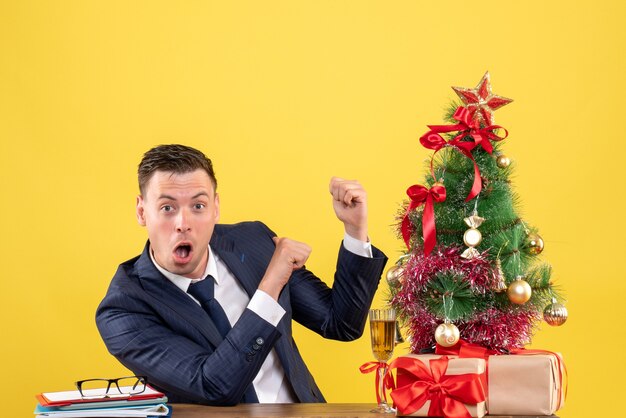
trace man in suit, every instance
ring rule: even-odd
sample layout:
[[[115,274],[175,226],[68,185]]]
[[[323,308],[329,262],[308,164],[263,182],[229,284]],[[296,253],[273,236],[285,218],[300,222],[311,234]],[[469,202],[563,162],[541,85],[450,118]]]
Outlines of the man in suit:
[[[217,184],[211,161],[201,151],[181,145],[164,145],[148,150],[138,168],[140,194],[137,199],[136,213],[139,224],[146,227],[149,238],[142,254],[120,265],[96,314],[96,323],[108,350],[124,365],[138,375],[145,375],[153,386],[165,392],[171,401],[220,405],[232,405],[242,402],[324,402],[324,398],[304,362],[292,337],[292,319],[327,338],[348,341],[362,336],[367,314],[386,261],[386,256],[368,242],[366,193],[358,182],[332,178],[330,186],[335,213],[345,227],[344,239],[340,246],[334,283],[331,289],[303,266],[311,250],[307,245],[287,238],[279,238],[261,222],[247,222],[231,225],[219,224],[219,197],[216,192]]]

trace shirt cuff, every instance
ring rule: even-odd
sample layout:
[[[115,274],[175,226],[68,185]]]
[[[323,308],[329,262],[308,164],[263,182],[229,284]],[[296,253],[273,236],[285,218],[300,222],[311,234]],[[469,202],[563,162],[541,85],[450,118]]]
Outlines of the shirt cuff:
[[[344,232],[344,237],[343,244],[345,249],[356,255],[369,258],[373,258],[371,242],[365,242],[354,238],[348,234]]]
[[[278,302],[266,293],[261,290],[257,289],[250,301],[247,307],[249,309],[266,321],[276,327],[286,312],[278,303]]]

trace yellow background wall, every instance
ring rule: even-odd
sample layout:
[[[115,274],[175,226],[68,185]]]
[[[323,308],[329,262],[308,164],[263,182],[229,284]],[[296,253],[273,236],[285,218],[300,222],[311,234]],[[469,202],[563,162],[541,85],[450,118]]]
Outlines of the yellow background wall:
[[[308,267],[330,279],[342,231],[332,212],[327,183],[332,174],[360,179],[369,192],[371,239],[394,260],[403,246],[390,227],[407,186],[422,181],[428,152],[417,143],[427,124],[441,123],[444,108],[454,96],[451,85],[474,87],[487,68],[491,72],[494,92],[516,100],[496,113],[496,120],[511,132],[505,149],[516,165],[515,189],[521,197],[524,218],[538,227],[547,245],[543,257],[553,265],[555,279],[568,292],[570,319],[561,329],[543,325],[532,347],[563,351],[570,371],[570,392],[562,417],[605,416],[617,411],[625,369],[620,347],[623,343],[625,202],[623,103],[625,88],[625,7],[622,1],[401,1],[261,1],[239,2],[191,1],[1,1],[0,6],[0,254],[1,388],[4,416],[31,416],[37,392],[69,389],[75,379],[126,373],[105,348],[94,326],[94,312],[118,264],[140,253],[146,234],[135,222],[136,166],[143,152],[155,144],[181,142],[201,149],[214,159],[220,187],[223,223],[260,218],[279,234],[308,242],[314,249]],[[310,367],[330,402],[373,402],[373,375],[361,376],[357,366],[371,359],[367,337],[350,344],[328,342],[298,327],[295,335]],[[374,305],[382,306],[386,287],[382,285]]]

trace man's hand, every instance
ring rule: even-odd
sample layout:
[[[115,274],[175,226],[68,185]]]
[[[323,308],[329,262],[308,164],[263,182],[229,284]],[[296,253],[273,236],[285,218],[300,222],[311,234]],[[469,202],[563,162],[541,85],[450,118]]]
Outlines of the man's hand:
[[[273,255],[267,268],[264,276],[258,288],[277,300],[283,287],[287,284],[293,271],[303,267],[311,252],[311,248],[306,244],[286,238],[273,237],[276,247]]]
[[[333,198],[333,207],[339,220],[344,222],[345,232],[353,238],[366,242],[368,241],[367,228],[367,194],[359,182],[355,180],[345,180],[334,176],[330,181],[329,190]]]

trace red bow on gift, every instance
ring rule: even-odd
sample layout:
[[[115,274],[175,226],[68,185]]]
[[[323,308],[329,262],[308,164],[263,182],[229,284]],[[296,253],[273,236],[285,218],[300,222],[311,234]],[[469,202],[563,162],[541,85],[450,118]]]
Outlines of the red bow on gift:
[[[470,418],[471,416],[464,404],[475,404],[485,401],[485,392],[479,374],[446,375],[448,364],[448,357],[444,356],[438,359],[429,360],[430,370],[421,360],[405,357],[399,357],[390,364],[390,368],[402,369],[406,373],[410,374],[413,381],[409,384],[398,388],[390,393],[395,405],[402,414],[410,414],[420,409],[430,399],[429,416],[442,416],[448,418]]]
[[[436,151],[431,158],[431,175],[435,178],[432,165],[435,154],[441,149],[447,146],[451,146],[456,148],[473,162],[474,166],[474,183],[465,201],[470,200],[479,194],[482,188],[479,168],[473,157],[471,152],[475,147],[480,146],[490,155],[493,151],[493,147],[490,141],[501,141],[507,137],[508,133],[505,129],[498,125],[489,125],[481,129],[477,121],[472,120],[471,112],[467,109],[459,106],[452,117],[460,123],[452,125],[428,125],[430,131],[420,137],[420,143],[426,148]],[[448,142],[439,134],[459,131],[461,132]],[[502,138],[493,132],[500,128],[504,130],[505,134]],[[462,141],[466,136],[470,136],[474,141]]]
[[[440,183],[436,183],[429,189],[421,185],[413,185],[407,189],[407,194],[410,199],[410,203],[402,222],[401,231],[406,245],[410,250],[410,245],[411,225],[409,217],[409,212],[423,204],[425,204],[422,220],[422,226],[424,242],[424,254],[429,255],[436,243],[436,230],[434,212],[434,202],[443,202],[446,198],[446,188]]]

